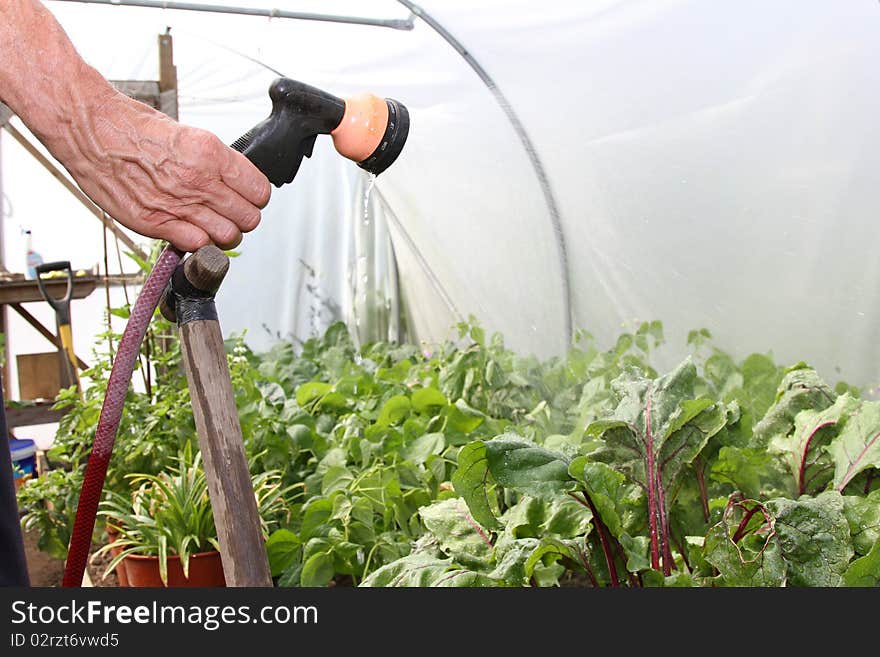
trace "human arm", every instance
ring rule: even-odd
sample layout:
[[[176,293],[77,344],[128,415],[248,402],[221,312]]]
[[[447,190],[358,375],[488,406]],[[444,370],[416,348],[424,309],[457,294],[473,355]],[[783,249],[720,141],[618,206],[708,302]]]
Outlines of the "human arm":
[[[247,158],[228,147],[210,132],[177,123],[163,114],[118,92],[112,85],[82,59],[54,17],[38,0],[0,0],[0,99],[8,105],[66,169],[94,202],[125,226],[145,236],[164,239],[189,252],[211,242],[228,249],[240,243],[241,233],[251,231],[260,221],[260,210],[269,200],[271,184]]]

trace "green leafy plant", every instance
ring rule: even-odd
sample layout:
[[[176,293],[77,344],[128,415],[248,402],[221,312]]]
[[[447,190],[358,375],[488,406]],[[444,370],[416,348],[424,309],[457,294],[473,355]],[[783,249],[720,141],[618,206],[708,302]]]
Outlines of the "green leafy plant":
[[[184,575],[188,578],[190,556],[196,551],[219,550],[215,525],[209,497],[206,476],[202,467],[200,454],[187,449],[178,456],[177,466],[157,475],[136,473],[127,475],[133,491],[127,496],[115,492],[101,502],[99,514],[118,535],[114,542],[104,546],[95,554],[101,554],[115,548],[121,549],[106,568],[108,573],[129,555],[139,554],[159,557],[160,579],[167,585],[169,555],[179,555]],[[252,478],[263,530],[266,536],[280,522],[287,518],[287,508],[279,472],[264,472]]]
[[[576,575],[593,585],[734,586],[809,586],[874,585],[880,577],[876,548],[880,528],[877,485],[873,478],[878,466],[875,446],[880,440],[880,403],[855,399],[848,385],[839,396],[802,363],[782,372],[774,400],[754,426],[742,426],[745,417],[753,419],[758,397],[743,390],[746,381],[764,387],[762,377],[743,376],[743,366],[729,362],[728,380],[736,373],[736,386],[718,386],[717,370],[686,361],[665,376],[647,376],[637,368],[629,368],[611,382],[612,404],[574,440],[554,444],[554,450],[513,432],[462,446],[452,480],[471,514],[461,521],[461,507],[435,505],[420,510],[427,532],[412,554],[388,565],[364,581],[366,585],[553,584]],[[747,498],[736,482],[745,480],[764,500]],[[748,460],[749,450],[773,446],[765,458]],[[465,536],[471,545],[468,554],[459,553]],[[483,560],[471,559],[481,541]],[[566,498],[570,508],[561,516]]]

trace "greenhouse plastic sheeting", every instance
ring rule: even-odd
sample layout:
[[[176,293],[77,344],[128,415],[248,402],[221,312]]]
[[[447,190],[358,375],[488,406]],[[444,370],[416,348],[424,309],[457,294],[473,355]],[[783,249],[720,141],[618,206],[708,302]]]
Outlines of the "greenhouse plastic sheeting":
[[[368,90],[400,100],[410,109],[412,128],[401,158],[374,183],[352,163],[338,157],[325,137],[292,185],[275,191],[258,230],[247,236],[218,301],[225,331],[247,331],[248,342],[261,349],[279,335],[304,339],[342,316],[361,340],[399,337],[428,342],[445,338],[454,322],[473,314],[489,331],[500,330],[509,346],[544,357],[564,352],[572,329],[588,329],[603,346],[644,320],[664,321],[668,363],[685,354],[688,330],[706,327],[719,346],[739,356],[770,349],[782,361],[808,360],[825,376],[863,385],[880,381],[880,224],[874,215],[880,193],[880,136],[876,122],[880,89],[880,5],[876,2],[651,0],[558,2],[425,0],[420,9],[457,40],[482,73],[422,18],[415,17],[413,30],[48,2],[82,53],[109,78],[156,78],[155,35],[171,25],[180,86],[181,120],[213,130],[229,143],[268,113],[267,86],[279,72],[342,96]],[[270,2],[287,10],[405,19],[410,11],[399,1]]]

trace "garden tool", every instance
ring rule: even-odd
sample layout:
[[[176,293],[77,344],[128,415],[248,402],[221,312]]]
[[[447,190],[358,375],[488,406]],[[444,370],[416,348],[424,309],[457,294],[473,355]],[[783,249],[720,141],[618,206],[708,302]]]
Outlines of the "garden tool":
[[[169,245],[163,250],[138,297],[118,348],[82,486],[62,586],[80,586],[88,555],[98,507],[126,393],[140,345],[159,301],[165,316],[179,324],[182,351],[218,536],[227,586],[272,586],[253,492],[220,329],[213,298],[229,266],[227,255],[211,245],[182,261],[183,253]],[[409,133],[409,113],[400,102],[365,94],[343,99],[289,78],[278,78],[269,88],[272,107],[270,115],[231,145],[250,159],[276,187],[292,182],[304,157],[310,157],[318,134],[331,134],[336,151],[376,176],[397,160]]]
[[[37,282],[42,295],[48,304],[55,310],[57,330],[61,346],[60,360],[63,374],[62,385],[66,387],[75,384],[79,391],[80,383],[78,373],[78,360],[74,351],[71,324],[70,307],[73,291],[73,281],[74,275],[69,261],[57,261],[37,265],[35,269]],[[48,292],[43,274],[48,274],[53,272],[62,272],[66,274],[67,284],[65,294],[60,298],[55,298]]]

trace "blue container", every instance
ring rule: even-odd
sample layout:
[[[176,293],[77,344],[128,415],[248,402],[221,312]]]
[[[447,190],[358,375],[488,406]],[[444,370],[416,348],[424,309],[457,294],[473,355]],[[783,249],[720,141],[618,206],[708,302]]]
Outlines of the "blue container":
[[[13,465],[15,479],[24,478],[28,476],[32,477],[36,476],[36,445],[34,440],[9,438],[9,442]]]

